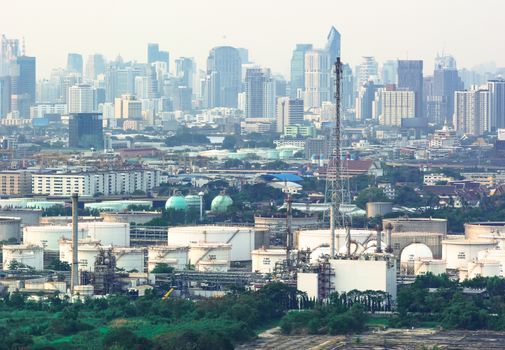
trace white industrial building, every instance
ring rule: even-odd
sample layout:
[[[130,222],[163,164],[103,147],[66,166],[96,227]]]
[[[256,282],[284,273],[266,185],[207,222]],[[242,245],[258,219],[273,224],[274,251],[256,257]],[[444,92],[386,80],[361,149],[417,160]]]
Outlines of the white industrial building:
[[[3,258],[2,262],[3,270],[8,270],[10,264],[14,261],[20,263],[36,270],[43,270],[43,248],[39,246],[33,245],[3,245],[2,250]]]
[[[201,226],[188,226],[170,227],[168,230],[168,245],[185,246],[202,242],[215,243],[225,243],[231,245],[231,261],[251,261],[251,251],[264,245],[266,231],[262,230],[256,230],[252,227],[240,226],[221,226],[203,225]]]
[[[172,267],[176,270],[181,270],[185,269],[188,263],[188,259],[189,246],[149,246],[148,249],[148,271],[151,272],[155,268],[157,264],[166,264]]]
[[[159,186],[160,182],[160,171],[147,169],[133,170],[118,170],[112,171],[76,172],[50,172],[34,173],[32,176],[32,182],[33,194],[55,196],[68,197],[77,192],[81,196],[93,196],[98,193],[106,195],[130,194],[136,191],[151,192],[153,188]]]
[[[225,243],[199,242],[190,245],[189,255],[188,256],[190,264],[195,266],[195,271],[206,272],[227,272],[230,268],[232,245]]]

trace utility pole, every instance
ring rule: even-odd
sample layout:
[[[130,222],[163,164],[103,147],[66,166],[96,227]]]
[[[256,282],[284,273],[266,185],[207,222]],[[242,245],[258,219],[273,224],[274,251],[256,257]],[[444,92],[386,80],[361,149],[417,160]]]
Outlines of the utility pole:
[[[72,197],[72,255],[71,278],[71,293],[74,294],[75,287],[79,285],[78,266],[78,194],[73,192]]]

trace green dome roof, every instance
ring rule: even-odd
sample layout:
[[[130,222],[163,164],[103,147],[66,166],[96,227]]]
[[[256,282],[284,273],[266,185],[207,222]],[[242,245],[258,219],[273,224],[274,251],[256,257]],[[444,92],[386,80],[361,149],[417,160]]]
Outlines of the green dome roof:
[[[187,205],[186,201],[183,196],[177,195],[175,195],[170,197],[167,201],[165,205],[165,209],[185,210],[187,210]]]
[[[184,197],[188,207],[198,208],[200,205],[200,197],[197,195],[187,195]]]
[[[233,203],[233,201],[230,196],[226,195],[218,195],[212,200],[211,207],[211,211],[214,212],[222,213],[226,212]]]

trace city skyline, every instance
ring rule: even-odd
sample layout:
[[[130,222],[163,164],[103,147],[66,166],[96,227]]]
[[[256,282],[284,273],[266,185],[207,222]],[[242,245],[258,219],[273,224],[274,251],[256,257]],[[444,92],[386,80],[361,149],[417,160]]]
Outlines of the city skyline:
[[[8,37],[25,38],[27,55],[37,57],[37,79],[48,77],[52,68],[66,66],[67,52],[81,53],[85,57],[94,53],[102,53],[110,60],[120,55],[126,60],[146,61],[146,44],[154,41],[170,53],[171,63],[178,57],[195,57],[199,69],[205,69],[205,61],[211,48],[220,45],[248,48],[251,60],[289,79],[290,57],[297,43],[311,43],[317,48],[324,47],[329,29],[333,26],[342,34],[342,59],[353,67],[361,60],[361,56],[374,55],[379,63],[389,59],[423,59],[425,74],[433,71],[435,54],[443,52],[455,56],[459,68],[468,68],[494,60],[498,66],[505,66],[505,46],[497,45],[500,19],[505,4],[495,0],[483,1],[487,6],[476,7],[469,3],[458,3],[457,9],[449,2],[423,1],[403,8],[401,0],[393,0],[382,3],[367,1],[351,4],[340,4],[329,1],[319,1],[312,5],[315,16],[308,16],[305,4],[290,3],[288,7],[260,0],[255,6],[223,0],[211,2],[191,1],[167,4],[160,1],[150,1],[142,7],[130,7],[118,1],[100,2],[93,0],[76,9],[74,4],[63,1],[40,2],[25,0],[9,4],[9,11],[0,11],[2,30]],[[449,19],[454,17],[453,11],[458,18],[447,25]],[[79,23],[75,19],[74,13],[79,13]],[[419,18],[424,18],[425,24],[419,24]],[[283,21],[289,25],[279,26]]]

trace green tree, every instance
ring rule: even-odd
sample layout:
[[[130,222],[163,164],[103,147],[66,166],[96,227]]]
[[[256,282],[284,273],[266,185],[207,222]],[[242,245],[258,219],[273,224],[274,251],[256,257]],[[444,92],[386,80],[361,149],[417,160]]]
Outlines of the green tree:
[[[172,273],[174,270],[174,268],[165,263],[157,263],[152,271],[152,273]]]
[[[389,201],[389,200],[382,190],[376,187],[369,187],[359,192],[359,193],[355,200],[355,204],[359,207],[363,209],[367,208],[366,207],[366,203],[371,202],[380,202]]]

